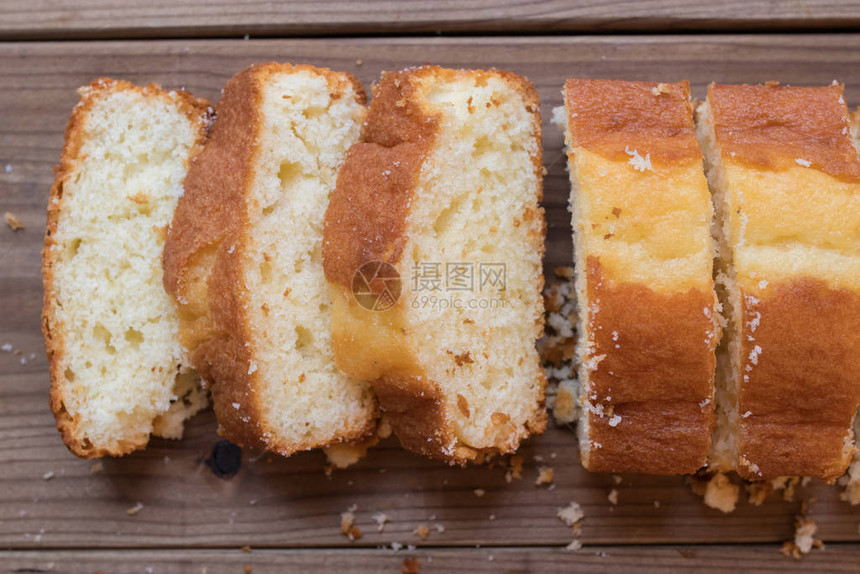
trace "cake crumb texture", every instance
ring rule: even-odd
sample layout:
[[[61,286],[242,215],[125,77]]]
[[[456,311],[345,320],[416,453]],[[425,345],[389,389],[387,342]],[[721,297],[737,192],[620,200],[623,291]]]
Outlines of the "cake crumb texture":
[[[51,365],[51,406],[67,447],[81,458],[124,454],[145,446],[152,433],[175,439],[181,435],[183,421],[207,404],[178,336],[180,318],[162,286],[161,256],[165,234],[180,195],[186,171],[205,140],[209,120],[208,103],[181,91],[167,92],[154,85],[141,88],[125,82],[102,78],[79,90],[81,98],[69,122],[61,161],[51,193],[42,268],[45,291],[42,328]]]

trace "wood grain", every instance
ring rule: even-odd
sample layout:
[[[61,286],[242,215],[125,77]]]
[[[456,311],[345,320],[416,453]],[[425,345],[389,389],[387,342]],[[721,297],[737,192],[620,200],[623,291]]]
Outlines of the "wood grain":
[[[752,82],[775,79],[798,84],[825,84],[836,78],[846,82],[849,104],[860,102],[860,34],[833,36],[812,35],[541,38],[188,41],[0,44],[0,211],[15,212],[26,226],[21,232],[0,228],[0,344],[10,343],[24,355],[0,353],[0,548],[34,549],[108,548],[237,548],[243,545],[274,548],[373,547],[395,541],[430,547],[566,545],[572,531],[556,518],[556,509],[576,500],[588,515],[581,527],[584,544],[770,543],[759,551],[778,559],[778,542],[789,539],[800,504],[772,497],[760,508],[743,502],[731,516],[703,506],[681,477],[626,476],[618,487],[610,475],[590,474],[580,468],[573,433],[558,427],[524,446],[524,477],[507,485],[503,468],[452,468],[401,451],[392,440],[381,445],[356,467],[325,477],[321,453],[307,453],[287,459],[245,453],[241,471],[229,481],[215,477],[204,462],[217,438],[211,412],[193,419],[182,442],[156,440],[148,450],[123,459],[103,461],[103,472],[90,474],[93,464],[69,455],[55,430],[47,402],[48,378],[39,330],[40,289],[39,260],[47,196],[69,112],[76,101],[75,88],[100,75],[188,89],[212,99],[231,75],[252,62],[274,60],[314,63],[352,72],[369,85],[381,71],[432,61],[447,66],[498,67],[529,75],[541,92],[545,134],[546,204],[549,224],[547,268],[570,263],[571,254],[561,134],[548,122],[566,76],[662,80],[691,79],[695,96],[703,96],[707,81]],[[799,491],[799,499],[816,498],[809,511],[825,541],[859,541],[860,509],[839,501],[839,490],[815,483]],[[354,504],[364,538],[350,543],[340,532],[340,514]],[[556,468],[555,489],[534,487],[538,463]],[[67,559],[88,569],[94,560],[121,560],[111,553]],[[629,565],[650,565],[642,548],[630,550]],[[525,551],[513,564],[540,566],[543,559]],[[380,534],[371,516],[380,511],[392,520]],[[421,523],[432,527],[429,538],[422,542],[413,532]],[[334,558],[363,566],[362,553]],[[606,497],[613,487],[619,491],[619,505],[611,506]],[[551,563],[573,567],[573,559],[550,557]],[[219,554],[209,554],[214,567],[226,572]],[[126,512],[139,502],[144,507],[133,516]],[[484,556],[468,566],[480,570]],[[655,559],[676,551],[662,548]]]
[[[828,572],[855,572],[860,558],[860,545],[830,545],[823,551],[816,551],[798,562],[781,558],[772,546],[759,545],[739,546],[722,545],[679,547],[587,547],[575,553],[556,548],[516,549],[426,549],[393,551],[389,550],[353,550],[349,549],[310,551],[253,549],[249,554],[240,550],[150,551],[99,551],[0,552],[0,562],[10,572],[88,574],[99,571],[114,574],[138,574],[142,572],[157,574],[239,574],[249,565],[253,574],[303,574],[309,572],[349,572],[353,574],[398,573],[405,558],[416,558],[423,574],[459,572],[488,573],[554,572],[563,571],[567,573],[619,572],[638,574],[661,574],[681,572],[755,572],[759,574],[774,574],[815,571]]]
[[[315,2],[300,0],[273,2],[261,0],[211,0],[202,3],[190,0],[153,0],[137,4],[114,0],[10,0],[0,3],[0,39],[68,39],[145,37],[156,38],[203,36],[321,36],[357,34],[367,35],[431,33],[542,33],[557,32],[608,33],[622,31],[657,31],[848,30],[860,26],[860,4],[855,0],[809,0],[775,3],[770,0],[729,0],[721,2],[690,2],[686,0],[610,0],[599,2],[584,0],[504,0],[491,2],[451,0],[377,0],[361,2],[346,0]]]

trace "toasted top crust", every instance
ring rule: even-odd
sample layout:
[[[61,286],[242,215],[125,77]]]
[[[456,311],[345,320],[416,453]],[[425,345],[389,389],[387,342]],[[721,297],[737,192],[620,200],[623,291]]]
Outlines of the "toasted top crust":
[[[775,170],[785,169],[806,161],[812,167],[845,181],[860,182],[860,160],[851,139],[842,84],[820,87],[795,87],[775,85],[730,85],[710,84],[708,92],[708,100],[713,111],[714,126],[723,156],[727,155],[752,166]]]
[[[736,282],[733,317],[737,340],[732,348],[737,388],[737,471],[746,478],[758,479],[789,475],[814,476],[831,482],[845,471],[853,451],[849,432],[860,397],[856,376],[860,354],[857,317],[860,300],[860,179],[856,178],[860,160],[851,140],[841,86],[794,88],[779,86],[710,86],[710,115],[722,164],[717,177],[726,188],[718,191],[723,200],[733,274]]]
[[[42,252],[42,272],[44,291],[41,327],[50,366],[51,387],[50,396],[51,407],[64,442],[71,452],[82,458],[95,458],[103,456],[120,456],[146,446],[146,442],[122,444],[119,448],[113,450],[97,447],[77,432],[77,423],[65,409],[60,385],[63,375],[60,370],[65,348],[64,334],[61,325],[57,325],[54,313],[55,291],[54,262],[50,250],[63,206],[63,186],[74,170],[83,144],[84,128],[87,116],[99,98],[110,92],[128,91],[162,99],[176,105],[199,128],[198,144],[202,144],[205,139],[210,119],[211,108],[207,100],[196,98],[184,90],[179,90],[168,93],[155,83],[140,87],[126,81],[100,77],[78,90],[81,99],[74,109],[67,125],[60,163],[55,169],[55,179],[50,191],[44,248]]]
[[[246,190],[252,179],[252,159],[255,153],[255,143],[261,119],[259,111],[263,86],[271,74],[303,70],[326,76],[333,91],[343,80],[345,75],[310,66],[296,66],[271,62],[251,66],[236,75],[228,82],[216,107],[217,115],[208,144],[193,165],[186,179],[184,194],[177,207],[164,252],[164,287],[179,303],[181,323],[180,339],[190,352],[193,363],[204,378],[213,382],[213,401],[221,432],[237,443],[262,449],[269,448],[286,455],[299,449],[326,445],[300,445],[296,448],[271,443],[261,422],[260,405],[254,400],[253,369],[248,368],[252,357],[247,343],[250,339],[250,328],[244,306],[244,288],[238,258],[232,254],[242,248],[242,230],[247,223]],[[346,75],[355,86],[357,100],[364,104],[364,90],[354,77]],[[347,439],[359,438],[373,431],[366,427]]]
[[[739,321],[742,325],[740,352],[743,368],[739,396],[739,474],[750,479],[772,478],[789,475],[814,476],[830,483],[843,474],[854,452],[846,440],[860,400],[860,385],[857,380],[860,362],[860,295],[845,289],[834,289],[825,282],[815,278],[797,278],[769,283],[764,287],[743,286],[743,302]]]
[[[656,292],[639,283],[617,283],[602,274],[599,259],[590,256],[587,261],[587,289],[590,306],[587,333],[589,344],[588,406],[590,451],[585,459],[589,470],[607,472],[637,472],[657,474],[693,473],[705,464],[710,446],[710,437],[714,422],[713,381],[716,361],[714,351],[720,334],[715,321],[715,297],[712,290],[696,289],[671,294]]]
[[[570,123],[571,136],[577,145],[614,160],[623,158],[634,150],[643,155],[650,154],[651,160],[666,162],[680,162],[686,160],[700,160],[702,156],[693,125],[688,81],[673,83],[636,82],[594,79],[568,79],[565,85],[565,98],[569,114],[577,120]]]
[[[579,246],[590,254],[599,257],[603,273],[617,281],[628,281],[647,285],[657,292],[673,293],[693,288],[710,290],[712,262],[709,229],[711,214],[710,197],[702,169],[702,158],[694,131],[687,83],[671,84],[577,80],[568,80],[566,93],[569,157],[572,174],[580,190],[579,208],[586,223],[576,229]],[[650,115],[649,106],[655,108],[655,115]]]
[[[695,134],[687,82],[668,84],[573,79],[565,84],[574,230],[576,235],[577,288],[580,300],[581,399],[586,411],[580,419],[583,465],[590,470],[608,472],[693,473],[706,463],[714,417],[713,402],[714,352],[719,336],[712,279],[712,255],[709,229],[712,213],[710,197],[702,168],[702,156]]]

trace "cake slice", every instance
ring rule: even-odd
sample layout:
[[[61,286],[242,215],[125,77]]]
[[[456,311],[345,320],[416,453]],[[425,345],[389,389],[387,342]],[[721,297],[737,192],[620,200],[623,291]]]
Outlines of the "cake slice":
[[[787,475],[815,476],[830,483],[845,471],[854,451],[851,426],[860,400],[860,161],[852,143],[842,85],[811,88],[768,85],[710,85],[707,102],[698,108],[698,127],[707,158],[708,176],[719,216],[720,255],[728,324],[724,385],[719,407],[725,446],[715,457],[734,464],[741,476],[750,479],[767,479]]]
[[[66,446],[76,455],[87,458],[122,455],[146,446],[151,434],[172,438],[181,437],[183,421],[206,405],[206,398],[178,340],[179,318],[162,286],[161,251],[189,163],[204,143],[209,119],[208,103],[181,91],[164,91],[154,84],[143,88],[104,77],[79,90],[80,98],[68,125],[61,160],[49,198],[47,228],[42,263],[44,294],[42,329],[50,365],[52,410]]]
[[[526,79],[507,72],[452,70],[430,66],[383,74],[377,86],[361,141],[350,150],[326,214],[323,256],[326,277],[331,286],[333,346],[339,368],[353,377],[369,381],[404,448],[454,463],[480,460],[489,453],[512,453],[528,435],[542,432],[546,422],[544,396],[546,383],[534,343],[543,331],[542,277],[541,264],[545,226],[540,200],[542,193],[541,135],[537,93]]]
[[[374,429],[378,411],[370,386],[342,374],[333,363],[330,328],[330,305],[322,264],[323,217],[345,152],[358,138],[366,113],[364,89],[352,75],[306,66],[270,63],[250,67],[230,79],[216,108],[217,116],[208,145],[190,169],[164,252],[165,288],[177,301],[181,319],[180,336],[200,374],[211,383],[215,411],[222,434],[236,443],[281,454],[369,438]]]
[[[579,320],[580,396],[579,438],[582,465],[590,471],[666,474],[694,472],[707,463],[714,413],[715,348],[720,337],[717,302],[712,279],[713,252],[711,236],[712,207],[703,169],[703,159],[695,134],[688,82],[661,83],[571,79],[564,85],[566,137],[572,191],[571,200]]]

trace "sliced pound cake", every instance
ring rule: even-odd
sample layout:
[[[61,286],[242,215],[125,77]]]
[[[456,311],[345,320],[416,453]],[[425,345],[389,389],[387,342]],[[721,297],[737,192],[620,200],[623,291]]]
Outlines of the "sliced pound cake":
[[[526,436],[544,431],[546,416],[544,406],[545,380],[534,343],[543,331],[542,277],[541,264],[545,226],[540,200],[542,193],[541,135],[537,93],[526,79],[507,72],[452,70],[429,66],[384,74],[375,90],[362,141],[350,150],[326,214],[323,255],[326,277],[331,284],[333,342],[336,361],[344,372],[371,383],[396,435],[407,449],[456,463],[482,459],[488,453],[512,453]]]
[[[166,92],[153,85],[141,89],[121,80],[99,79],[79,91],[81,98],[69,122],[61,160],[49,199],[47,229],[42,264],[44,287],[43,334],[50,363],[52,409],[66,445],[76,455],[87,458],[124,454],[146,446],[151,434],[173,438],[181,437],[183,420],[207,404],[205,393],[201,390],[178,339],[179,318],[162,285],[161,252],[189,163],[205,141],[209,118],[208,103],[181,91]]]
[[[723,440],[713,457],[733,464],[745,479],[767,479],[788,475],[814,476],[831,482],[844,472],[854,452],[851,427],[860,399],[860,160],[851,138],[842,85],[811,88],[770,85],[710,85],[707,102],[698,108],[698,127],[705,152],[709,180],[722,226],[718,230],[728,327],[723,397],[719,402]]]
[[[571,185],[571,205],[580,337],[578,344],[581,414],[578,433],[583,467],[594,472],[692,473],[707,463],[714,413],[715,348],[720,337],[717,302],[712,279],[713,253],[710,228],[713,212],[694,126],[688,83],[659,83],[580,79],[569,79],[564,87],[566,134]]]
[[[306,66],[270,63],[250,67],[229,80],[220,99],[209,143],[191,167],[164,252],[165,289],[176,299],[182,321],[180,335],[202,377],[211,383],[214,406],[221,433],[234,442],[287,455],[294,452],[367,437],[374,428],[378,410],[370,386],[341,374],[332,360],[329,297],[322,266],[323,216],[345,153],[358,138],[366,114],[364,90],[352,75]]]

